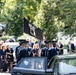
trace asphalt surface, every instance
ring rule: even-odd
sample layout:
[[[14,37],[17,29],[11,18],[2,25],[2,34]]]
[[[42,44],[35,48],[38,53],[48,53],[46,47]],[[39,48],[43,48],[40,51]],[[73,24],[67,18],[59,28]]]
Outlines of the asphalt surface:
[[[0,75],[12,75],[9,73],[0,73]]]

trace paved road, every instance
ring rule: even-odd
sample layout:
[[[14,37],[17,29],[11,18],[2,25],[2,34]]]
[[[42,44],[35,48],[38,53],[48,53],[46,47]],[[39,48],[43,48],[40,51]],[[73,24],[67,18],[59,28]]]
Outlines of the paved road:
[[[9,73],[0,73],[0,75],[12,75]]]

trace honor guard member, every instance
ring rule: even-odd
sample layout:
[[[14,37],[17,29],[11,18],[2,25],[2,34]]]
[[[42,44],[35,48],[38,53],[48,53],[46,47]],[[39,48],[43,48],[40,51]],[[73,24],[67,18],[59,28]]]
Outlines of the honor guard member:
[[[25,57],[31,57],[32,55],[31,48],[29,48],[28,43],[29,42],[25,40],[24,43],[24,48],[20,51],[20,55],[21,59]]]
[[[48,53],[49,61],[53,56],[58,55],[59,55],[59,49],[56,44],[56,41],[52,41],[53,47],[48,49],[50,50],[47,51],[49,51]]]
[[[20,46],[16,47],[15,55],[16,55],[17,64],[20,60],[22,58],[20,56],[20,52],[23,48],[23,45],[25,40],[24,39],[20,39],[19,41],[19,45]]]
[[[42,48],[41,52],[41,56],[44,57],[48,57],[48,53],[49,45],[49,41],[45,41],[45,47]]]
[[[59,55],[59,49],[56,44],[56,41],[52,41],[53,47],[51,48],[49,48],[48,53],[48,61],[50,61],[55,55]]]
[[[49,68],[54,59],[54,56],[59,55],[59,49],[56,44],[56,41],[52,41],[53,47],[51,48],[49,48],[48,53],[48,68]]]

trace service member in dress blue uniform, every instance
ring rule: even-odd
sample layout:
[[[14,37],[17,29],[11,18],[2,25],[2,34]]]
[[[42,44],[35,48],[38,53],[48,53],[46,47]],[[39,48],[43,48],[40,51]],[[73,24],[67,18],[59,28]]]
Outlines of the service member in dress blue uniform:
[[[57,46],[55,41],[52,41],[53,47],[49,48],[48,53],[48,58],[49,60],[56,55],[59,55],[59,48]]]
[[[28,41],[25,40],[23,43],[24,43],[24,48],[21,49],[20,54],[20,60],[23,58],[27,57],[31,57],[32,55],[31,49],[28,44]],[[22,65],[26,68],[30,68],[31,66],[31,64],[29,60],[27,60],[28,62],[28,64],[24,66],[25,65]]]
[[[24,42],[25,40],[24,39],[20,39],[19,41],[19,45],[20,46],[16,47],[15,55],[16,55],[17,64],[20,60],[22,58],[20,56],[20,52],[25,46],[24,47]]]
[[[32,55],[31,48],[29,48],[28,43],[29,42],[25,40],[24,43],[24,48],[20,51],[20,55],[21,59],[25,57],[31,57]]]
[[[19,55],[21,48],[20,44],[17,48],[16,46],[15,57],[16,55],[16,63],[17,61],[17,64],[20,59],[20,53]]]
[[[48,53],[49,45],[49,41],[45,41],[45,47],[42,48],[41,52],[41,56],[44,57],[48,57]]]
[[[55,41],[52,41],[53,47],[49,48],[48,53],[48,68],[49,68],[54,59],[54,56],[59,55],[59,48],[57,46]]]

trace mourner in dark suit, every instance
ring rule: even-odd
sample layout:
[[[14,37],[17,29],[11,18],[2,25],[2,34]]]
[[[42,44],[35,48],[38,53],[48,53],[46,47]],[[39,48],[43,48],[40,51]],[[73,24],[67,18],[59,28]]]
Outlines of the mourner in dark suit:
[[[60,51],[60,55],[64,54],[63,53],[64,47],[62,43],[60,42],[58,42],[58,46]]]
[[[68,46],[68,52],[70,53],[74,53],[75,47],[73,43],[69,42],[68,43],[67,48]]]

